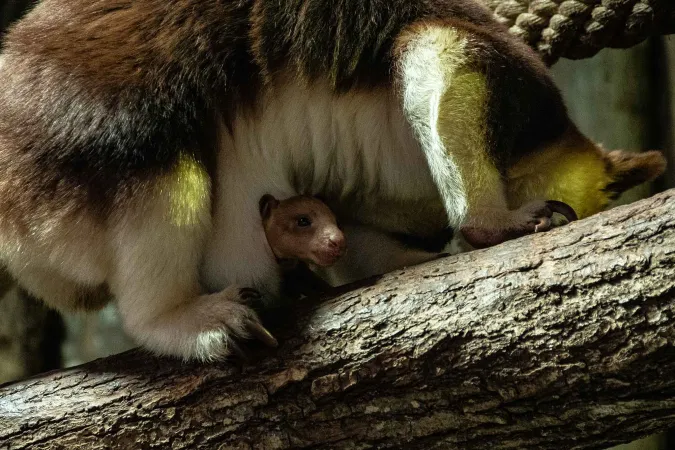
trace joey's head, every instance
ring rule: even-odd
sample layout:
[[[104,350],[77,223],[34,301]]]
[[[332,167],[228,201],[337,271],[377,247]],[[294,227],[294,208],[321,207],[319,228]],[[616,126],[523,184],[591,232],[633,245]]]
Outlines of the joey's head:
[[[603,210],[622,193],[631,188],[655,179],[665,171],[666,163],[664,156],[658,150],[638,153],[617,150],[607,151],[581,134],[573,125],[558,139],[524,157],[508,170],[507,192],[510,207],[515,208],[533,199],[559,200],[573,207],[580,219]]]
[[[262,197],[259,203],[260,211],[267,240],[275,256],[280,260],[298,260],[326,267],[333,265],[344,253],[346,249],[345,236],[338,226],[334,214],[321,200],[308,196],[297,196],[280,201],[268,194]]]

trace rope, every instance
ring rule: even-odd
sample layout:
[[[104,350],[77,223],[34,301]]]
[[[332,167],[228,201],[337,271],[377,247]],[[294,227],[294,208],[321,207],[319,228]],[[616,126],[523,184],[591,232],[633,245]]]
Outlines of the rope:
[[[641,42],[650,36],[675,33],[675,0],[483,0],[493,11],[496,19],[507,26],[514,35],[518,36],[538,51],[548,64],[552,64],[560,58],[578,59],[591,57],[605,47],[618,48],[628,48]]]

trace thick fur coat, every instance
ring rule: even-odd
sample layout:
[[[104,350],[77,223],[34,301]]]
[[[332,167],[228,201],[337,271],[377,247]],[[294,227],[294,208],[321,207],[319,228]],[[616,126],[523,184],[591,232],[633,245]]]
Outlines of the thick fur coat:
[[[352,236],[379,236],[387,245],[372,244],[351,251],[352,278],[432,257],[434,252],[412,252],[390,236],[409,236],[408,242],[435,242],[451,228],[462,227],[476,243],[488,245],[535,230],[551,213],[537,200],[558,199],[587,214],[600,210],[618,191],[652,178],[662,171],[662,158],[654,152],[637,157],[607,153],[583,137],[570,122],[559,94],[543,65],[528,47],[511,37],[478,2],[467,0],[235,0],[43,0],[6,35],[0,66],[0,256],[21,284],[56,308],[97,307],[105,303],[108,291],[116,298],[127,330],[141,343],[156,352],[188,358],[213,359],[227,355],[234,338],[261,331],[249,302],[259,295],[272,299],[279,293],[280,273],[259,221],[258,200],[266,192],[280,199],[300,194],[321,195],[341,219],[351,224]],[[576,179],[572,193],[564,180]]]

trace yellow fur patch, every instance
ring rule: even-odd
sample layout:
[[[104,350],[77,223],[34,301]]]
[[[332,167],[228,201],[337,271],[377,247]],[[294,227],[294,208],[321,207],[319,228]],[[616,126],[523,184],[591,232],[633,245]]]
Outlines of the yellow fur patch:
[[[603,190],[612,180],[606,169],[606,164],[598,150],[594,148],[574,148],[553,146],[544,150],[536,152],[524,158],[510,169],[507,187],[509,206],[515,208],[531,200],[538,199],[562,201],[574,208],[580,219],[602,211],[611,199]]]
[[[482,73],[461,67],[456,69],[449,80],[446,90],[440,103],[438,123],[438,129],[444,144],[459,169],[464,186],[469,187],[466,191],[469,217],[484,208],[504,208],[505,201],[501,176],[487,152],[485,117],[487,98],[487,83]]]
[[[170,219],[176,226],[189,226],[197,224],[204,215],[208,213],[210,205],[210,180],[205,168],[192,157],[183,155],[172,173],[168,178],[165,188],[168,192],[170,205],[169,210]]]

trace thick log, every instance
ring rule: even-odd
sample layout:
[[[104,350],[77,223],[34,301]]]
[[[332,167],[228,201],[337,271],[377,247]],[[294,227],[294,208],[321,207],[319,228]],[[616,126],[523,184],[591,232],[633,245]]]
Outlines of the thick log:
[[[675,191],[671,191],[546,233],[520,239],[494,248],[460,255],[389,274],[333,299],[299,305],[287,315],[276,316],[277,327],[272,327],[283,344],[276,350],[249,348],[250,361],[245,364],[194,365],[154,358],[139,350],[0,388],[0,449],[52,449],[247,448],[266,449],[301,448],[441,448],[484,449],[527,448],[550,449],[601,448],[666,429],[675,422]]]

